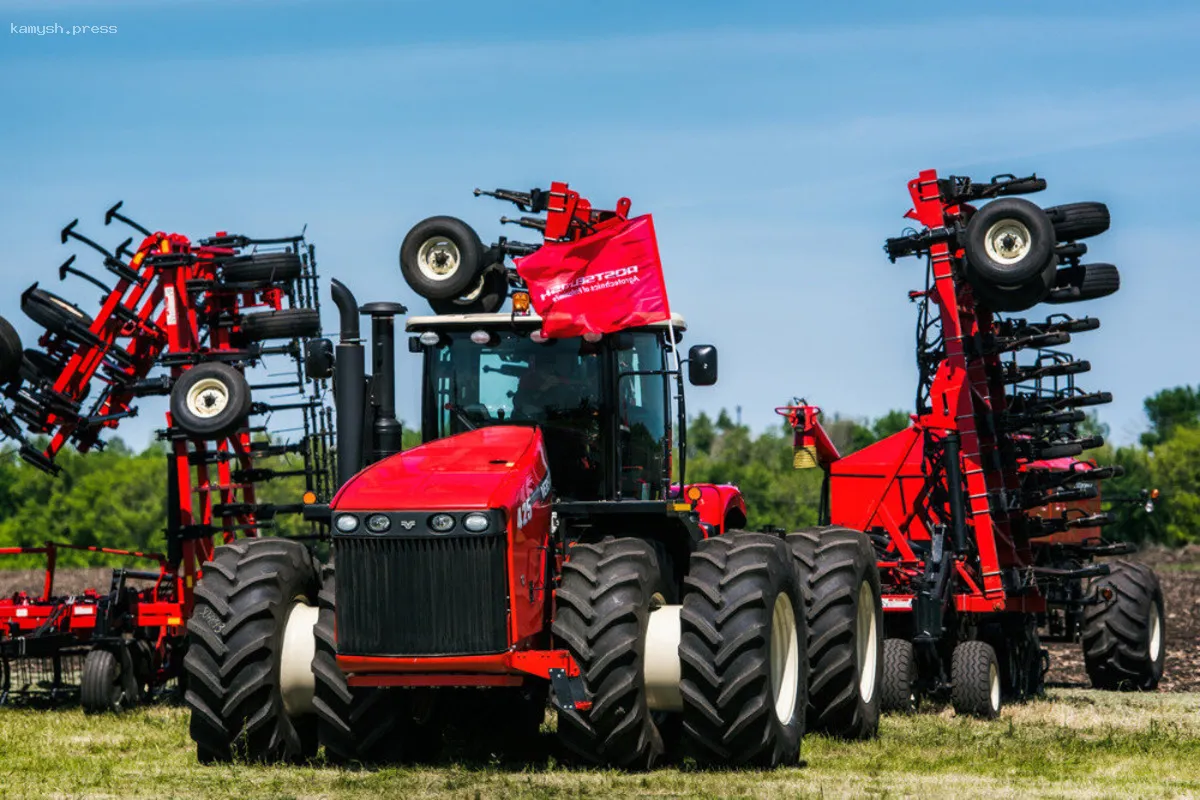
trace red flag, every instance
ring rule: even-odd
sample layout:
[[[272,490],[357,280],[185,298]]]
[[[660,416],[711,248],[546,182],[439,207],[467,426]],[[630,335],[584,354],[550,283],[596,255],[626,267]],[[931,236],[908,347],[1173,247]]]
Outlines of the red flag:
[[[670,313],[652,217],[645,215],[572,242],[545,244],[533,254],[516,260],[517,271],[529,287],[533,309],[543,318],[542,333],[548,337],[569,337],[589,333],[607,333],[669,319]]]

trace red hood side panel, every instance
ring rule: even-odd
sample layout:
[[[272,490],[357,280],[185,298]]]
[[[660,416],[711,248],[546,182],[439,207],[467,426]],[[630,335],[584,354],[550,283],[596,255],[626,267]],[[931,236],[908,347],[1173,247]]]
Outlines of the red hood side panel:
[[[429,442],[370,465],[343,486],[331,503],[333,509],[343,511],[400,510],[465,510],[508,507],[522,487],[524,475],[543,447],[541,433],[537,428],[517,426],[492,426]]]

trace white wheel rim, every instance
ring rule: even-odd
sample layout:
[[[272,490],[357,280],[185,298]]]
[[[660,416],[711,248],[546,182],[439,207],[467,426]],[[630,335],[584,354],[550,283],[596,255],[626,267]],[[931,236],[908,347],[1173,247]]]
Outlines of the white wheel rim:
[[[206,378],[199,381],[189,389],[186,398],[186,407],[190,413],[197,417],[206,419],[214,417],[221,413],[228,407],[230,400],[229,388],[224,382],[214,378]]]
[[[989,663],[989,671],[988,675],[989,683],[989,698],[993,712],[998,712],[1000,707],[1000,694],[1001,694],[998,668],[995,662]]]
[[[859,592],[856,631],[856,655],[859,672],[859,693],[863,701],[867,703],[871,702],[876,686],[876,678],[878,658],[878,644],[875,607],[875,598],[871,586],[867,581],[862,581]]]
[[[1157,603],[1152,602],[1151,607],[1150,629],[1149,652],[1150,658],[1152,662],[1156,662],[1161,654],[1162,644],[1162,632],[1161,615]]]
[[[794,609],[789,597],[785,594],[779,594],[776,599],[773,610],[770,649],[771,679],[772,696],[775,703],[775,713],[780,722],[787,725],[795,718],[798,693],[799,663],[799,640]]]
[[[315,636],[313,631],[319,612],[317,607],[309,605],[304,597],[294,599],[285,619],[278,670],[280,691],[285,713],[289,718],[294,719],[313,713],[313,699],[315,692],[315,677],[312,671],[312,663],[315,653]]]
[[[446,237],[434,237],[423,242],[418,251],[417,260],[417,266],[423,276],[434,281],[443,281],[448,279],[457,272],[461,263],[461,255],[459,249],[455,243]]]
[[[1006,219],[993,224],[987,231],[984,241],[985,250],[990,259],[998,263],[1008,265],[1021,261],[1027,256],[1031,248],[1031,236],[1028,228],[1022,223],[1013,219]]]

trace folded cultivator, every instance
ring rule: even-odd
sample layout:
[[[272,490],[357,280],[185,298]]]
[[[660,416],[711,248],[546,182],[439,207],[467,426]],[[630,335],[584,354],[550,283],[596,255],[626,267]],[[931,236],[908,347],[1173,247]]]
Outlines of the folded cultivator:
[[[56,456],[68,442],[81,452],[104,447],[100,435],[137,413],[136,400],[149,395],[169,395],[170,407],[160,438],[169,444],[166,549],[152,590],[131,593],[124,588],[125,578],[147,578],[142,573],[116,569],[110,603],[94,592],[84,594],[106,609],[132,607],[119,615],[125,626],[104,626],[99,636],[88,626],[10,624],[1,632],[7,675],[12,661],[29,655],[90,650],[80,679],[85,708],[95,710],[127,704],[179,675],[184,625],[191,612],[199,569],[212,555],[215,537],[224,542],[272,529],[276,514],[301,512],[302,502],[280,507],[256,501],[256,486],[273,478],[302,474],[313,497],[328,497],[332,487],[331,411],[324,405],[324,381],[308,381],[300,338],[320,334],[314,249],[301,236],[263,240],[222,233],[196,243],[177,233],[152,232],[122,214],[120,203],[106,212],[105,224],[118,221],[144,237],[134,249],[131,237],[111,252],[77,231],[78,219],[62,230],[62,242],[77,241],[98,252],[114,283],[110,285],[76,267],[74,254],[59,269],[59,278],[78,277],[103,292],[96,317],[34,283],[21,297],[22,310],[44,330],[35,349],[24,350],[10,323],[0,319],[0,380],[12,410],[0,406],[0,431],[20,443],[20,457],[46,472],[57,473]],[[250,416],[300,409],[304,433],[296,443],[278,443],[260,435],[266,428],[250,424]],[[250,386],[244,371],[278,355],[291,360],[287,380]],[[54,609],[47,619],[73,619],[90,603],[50,594],[51,579],[35,608]],[[272,469],[263,459],[300,454],[304,467],[293,470]],[[294,402],[255,402],[253,392],[291,392]],[[47,553],[51,577],[56,545],[10,551]],[[102,685],[116,687],[106,694],[88,690],[94,671]],[[169,612],[143,614],[151,597]],[[65,688],[57,669],[49,691],[60,695]],[[111,555],[135,555],[107,549],[96,550]]]
[[[1056,348],[1100,325],[1096,318],[1055,314],[1041,321],[1000,317],[1042,303],[1063,304],[1103,297],[1120,287],[1116,266],[1081,262],[1089,239],[1109,228],[1108,208],[1097,202],[1042,208],[1014,196],[1042,190],[1043,179],[1003,176],[983,184],[926,171],[908,185],[914,208],[906,214],[922,228],[886,243],[888,257],[923,256],[927,258],[927,288],[909,296],[919,304],[917,412],[909,429],[842,458],[823,435],[814,406],[799,405],[781,409],[796,430],[797,464],[828,469],[826,517],[833,525],[870,533],[878,555],[886,635],[881,699],[885,709],[912,709],[922,697],[951,699],[959,712],[995,717],[1003,699],[1040,694],[1048,662],[1042,640],[1082,641],[1088,674],[1097,688],[1154,688],[1162,674],[1162,595],[1152,571],[1133,562],[1093,563],[1096,557],[1131,553],[1130,546],[1105,542],[1099,529],[1110,519],[1100,511],[1099,482],[1119,472],[1079,457],[1103,441],[1082,429],[1088,407],[1111,401],[1110,393],[1084,391],[1075,380],[1091,366]]]

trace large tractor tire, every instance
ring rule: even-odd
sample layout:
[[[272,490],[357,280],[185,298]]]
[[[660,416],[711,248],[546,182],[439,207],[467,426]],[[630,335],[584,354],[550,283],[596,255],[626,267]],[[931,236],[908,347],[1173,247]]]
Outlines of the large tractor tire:
[[[911,713],[917,710],[919,699],[916,691],[918,675],[915,649],[911,641],[898,638],[889,638],[884,641],[883,654],[883,669],[879,688],[881,710],[885,712],[904,713]]]
[[[314,630],[316,642],[312,668],[315,677],[314,706],[318,721],[317,726],[319,743],[324,747],[326,759],[335,764],[372,764],[398,760],[402,756],[405,745],[395,690],[379,687],[351,688],[336,661],[335,610],[335,567],[331,562],[322,568],[321,588],[318,597],[318,617]]]
[[[310,677],[314,643],[311,624],[315,621],[319,579],[315,561],[303,545],[295,541],[265,538],[241,540],[219,547],[203,566],[203,579],[197,584],[195,609],[188,623],[189,645],[184,662],[187,685],[185,699],[191,710],[190,730],[201,763],[226,762],[236,758],[265,763],[294,762],[315,755],[317,743],[315,718],[310,714],[311,698],[289,692],[290,677],[307,672]]]
[[[1085,667],[1094,688],[1109,690],[1150,690],[1156,688],[1162,676],[1165,653],[1165,618],[1162,592],[1157,577],[1151,568],[1144,564],[1122,560],[1113,562],[1110,575],[1092,580],[1088,594],[1097,602],[1085,606],[1082,634]]]
[[[18,333],[7,319],[0,317],[0,384],[8,383],[18,378],[20,373],[23,359],[23,346]]]
[[[409,286],[419,295],[427,299],[450,300],[460,297],[471,290],[478,280],[483,269],[484,247],[477,233],[466,223],[456,218],[447,216],[436,216],[419,221],[406,235],[400,250],[400,263],[402,274]]]
[[[1051,222],[1045,211],[1032,202],[1019,198],[1001,198],[988,203],[972,215],[967,225],[963,242],[968,271],[974,280],[997,286],[1012,287],[1024,285],[1039,275],[1053,254],[1057,242]]]
[[[952,704],[956,713],[988,719],[994,719],[999,716],[1002,703],[1002,684],[999,665],[995,651],[990,644],[977,640],[958,643],[952,654],[951,673],[952,688],[951,693]]]
[[[691,556],[680,620],[681,693],[683,700],[683,750],[700,765],[769,767],[797,763],[805,727],[807,668],[803,595],[789,549],[780,538],[768,534],[736,532],[704,540]]]
[[[578,664],[591,709],[558,712],[558,734],[563,744],[575,758],[588,763],[607,764],[629,769],[648,769],[665,753],[664,737],[648,707],[643,673],[649,617],[653,607],[672,603],[676,590],[661,566],[655,548],[644,539],[608,537],[597,543],[579,543],[570,548],[562,572],[553,631]]]
[[[874,549],[864,533],[845,528],[831,526],[801,531],[787,536],[803,586],[807,614],[809,671],[808,706],[808,729],[847,739],[868,739],[877,735],[881,700],[879,688],[882,679],[884,635],[880,581]]]
[[[176,381],[171,391],[170,406],[173,424],[188,435],[206,438],[223,438],[232,434],[244,425],[251,410],[252,401],[250,387],[244,375],[232,366],[218,362],[198,364],[185,371]]]

